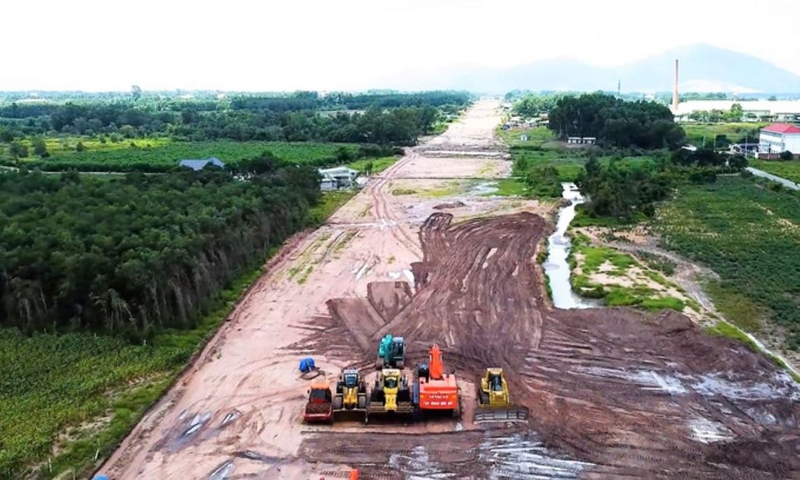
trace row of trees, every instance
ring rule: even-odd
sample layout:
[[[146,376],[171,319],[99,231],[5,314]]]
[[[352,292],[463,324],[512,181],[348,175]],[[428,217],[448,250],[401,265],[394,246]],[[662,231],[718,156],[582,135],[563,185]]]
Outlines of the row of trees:
[[[16,326],[25,331],[72,329],[101,331],[136,338],[146,337],[163,327],[191,327],[204,312],[209,298],[222,289],[242,270],[263,259],[267,251],[307,225],[310,207],[319,200],[318,174],[315,168],[284,164],[276,159],[259,159],[240,163],[238,173],[250,181],[237,180],[227,172],[183,172],[160,176],[129,175],[123,178],[111,179],[74,174],[7,173],[0,175],[0,301],[0,326]]]
[[[648,149],[673,148],[681,145],[686,137],[683,129],[674,122],[673,116],[669,108],[654,102],[644,101],[624,101],[613,96],[599,93],[577,96],[566,96],[559,99],[555,108],[549,112],[549,127],[562,139],[573,136],[584,137],[597,137],[599,145],[624,148],[635,147]]]
[[[322,141],[363,141],[372,143],[412,145],[419,136],[430,132],[443,113],[452,113],[466,106],[470,100],[469,94],[454,92],[427,92],[415,94],[382,93],[373,95],[335,94],[321,96],[314,92],[299,92],[295,94],[271,97],[259,96],[242,96],[231,99],[189,101],[184,99],[105,101],[68,102],[64,104],[50,102],[32,103],[13,103],[0,107],[0,141],[11,142],[14,138],[59,133],[77,135],[116,135],[128,138],[155,136],[171,136],[192,140],[229,139],[241,141],[249,140]],[[343,112],[337,115],[328,115],[323,112],[339,109]]]

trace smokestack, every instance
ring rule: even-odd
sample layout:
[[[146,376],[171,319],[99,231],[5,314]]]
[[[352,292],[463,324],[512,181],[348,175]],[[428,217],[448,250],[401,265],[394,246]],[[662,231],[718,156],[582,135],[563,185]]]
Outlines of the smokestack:
[[[679,75],[679,61],[677,58],[675,61],[675,71],[673,92],[672,107],[673,113],[677,114],[679,102],[679,93],[678,89]]]

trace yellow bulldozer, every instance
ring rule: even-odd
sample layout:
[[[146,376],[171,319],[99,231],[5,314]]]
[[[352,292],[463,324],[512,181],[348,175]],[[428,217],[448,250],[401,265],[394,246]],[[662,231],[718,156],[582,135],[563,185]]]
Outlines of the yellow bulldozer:
[[[484,423],[527,422],[529,414],[528,407],[514,405],[511,401],[508,386],[502,368],[487,368],[480,382],[478,393],[478,409],[474,418],[474,424]]]
[[[337,381],[333,399],[333,415],[338,417],[350,414],[355,414],[362,415],[366,420],[367,406],[367,392],[366,385],[358,370],[353,368],[343,369]]]
[[[372,415],[376,414],[383,415],[397,415],[401,416],[412,415],[414,412],[414,408],[411,391],[406,378],[399,369],[385,368],[379,372],[373,388],[370,393],[367,408],[367,419]]]

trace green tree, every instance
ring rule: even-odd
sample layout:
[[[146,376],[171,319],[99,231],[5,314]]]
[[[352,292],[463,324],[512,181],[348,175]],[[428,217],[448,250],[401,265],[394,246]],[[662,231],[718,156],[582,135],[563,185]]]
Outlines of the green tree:
[[[10,144],[9,148],[9,152],[10,156],[14,159],[25,158],[29,156],[28,147],[20,142],[16,141]]]
[[[34,154],[39,156],[43,158],[50,156],[44,139],[40,137],[38,137],[33,140],[32,144],[33,146]]]
[[[77,153],[78,152],[82,152],[86,150],[86,148],[82,142],[83,141],[78,141],[78,142],[75,149]]]

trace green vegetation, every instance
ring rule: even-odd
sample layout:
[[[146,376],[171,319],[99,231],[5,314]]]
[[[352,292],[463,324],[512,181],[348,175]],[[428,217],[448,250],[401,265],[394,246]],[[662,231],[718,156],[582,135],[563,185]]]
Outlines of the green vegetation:
[[[0,329],[0,384],[4,385],[0,406],[0,477],[12,478],[31,465],[52,456],[51,467],[44,467],[43,476],[48,479],[71,469],[80,478],[97,453],[106,456],[169,385],[189,359],[214,332],[246,289],[261,275],[263,261],[279,249],[275,242],[268,250],[253,252],[254,257],[236,272],[226,288],[202,301],[203,313],[188,329],[159,328],[145,341],[131,343],[123,338],[87,333],[55,333],[46,325],[47,332],[26,336],[17,328]],[[25,191],[43,187],[50,192],[39,191],[35,194],[46,206],[50,201],[59,202],[65,227],[73,193],[80,196],[86,218],[102,218],[93,214],[92,198],[102,193],[111,203],[127,202],[126,191],[138,192],[137,203],[143,207],[138,215],[147,215],[149,198],[158,197],[160,201],[185,202],[195,197],[202,202],[205,191],[214,197],[221,195],[244,206],[248,193],[259,194],[257,187],[218,178],[221,174],[187,172],[157,179],[131,177],[126,180],[88,179],[65,173],[64,177],[11,174],[0,176],[0,182],[14,182],[17,186],[8,193],[19,195]],[[346,191],[324,193],[299,226],[320,224],[355,193]],[[22,195],[16,203],[2,197],[0,221],[4,221],[10,209],[25,205],[27,199]],[[218,199],[198,209],[187,203],[185,207],[198,213],[224,207]],[[279,193],[294,201],[296,211],[301,212],[306,200],[301,200],[298,194],[285,191]],[[187,190],[165,190],[167,181],[173,189],[188,180],[206,183]],[[119,222],[135,227],[137,220],[116,210],[108,219],[120,216]],[[11,295],[21,279],[18,275],[12,286],[6,283],[7,275],[0,281],[4,294]],[[136,306],[122,289],[116,301],[126,301],[133,313]],[[179,216],[164,214],[165,225],[180,225]],[[15,313],[4,309],[0,313],[4,325],[13,320]],[[266,207],[269,212],[284,207],[266,192],[266,197],[275,207]],[[46,223],[40,220],[35,231],[45,239]],[[313,269],[308,266],[297,281],[303,284]],[[119,229],[100,224],[94,227],[101,231]],[[32,250],[24,254],[17,248],[16,253],[29,261]],[[92,305],[86,305],[81,312],[88,317]],[[81,318],[73,317],[69,328],[74,328]],[[167,234],[168,227],[154,226],[157,231]],[[60,433],[57,453],[53,453],[54,442]],[[47,295],[56,307],[59,297]],[[56,267],[70,263],[54,262],[52,276]],[[155,271],[153,282],[157,287],[159,273]],[[231,223],[226,226],[235,234],[236,226]],[[4,264],[7,272],[13,274],[14,269]],[[2,244],[7,246],[8,237],[1,237]],[[179,259],[172,253],[171,264]],[[276,236],[282,230],[273,226]],[[114,190],[117,198],[107,196]],[[174,293],[189,294],[185,289]],[[202,224],[203,215],[195,219]],[[62,281],[61,289],[70,285]],[[5,250],[12,256],[15,250]],[[126,320],[135,324],[136,318]]]
[[[689,143],[700,148],[724,148],[733,143],[745,143],[758,144],[759,130],[766,124],[754,123],[684,123],[682,126],[686,134],[686,138]]]
[[[683,143],[685,135],[681,127],[676,124],[669,108],[656,102],[642,101],[626,101],[601,93],[595,93],[578,96],[565,96],[559,99],[555,107],[550,110],[548,127],[562,140],[575,136],[580,137],[595,137],[599,145],[606,147],[636,147],[646,149],[675,148]]]
[[[418,193],[416,190],[407,188],[396,188],[392,190],[391,189],[391,194],[396,196],[407,195],[413,195]]]
[[[348,164],[348,167],[366,174],[374,174],[379,173],[387,169],[397,161],[398,157],[394,156],[390,157],[385,157],[374,159],[362,159]]]
[[[787,347],[794,349],[800,348],[800,310],[797,303],[797,293],[800,289],[800,257],[789,252],[800,251],[800,198],[790,192],[777,192],[763,188],[750,180],[737,177],[720,177],[716,183],[697,186],[683,186],[676,198],[659,209],[654,226],[663,234],[665,246],[690,259],[706,265],[720,275],[720,282],[710,284],[709,290],[721,312],[733,323],[747,330],[752,330],[760,326],[759,318],[766,318],[785,328],[788,332]]]
[[[498,181],[496,186],[498,190],[496,192],[488,195],[509,196],[528,196],[528,189],[523,182],[516,178],[506,178]]]
[[[0,223],[7,227],[0,230],[0,292],[3,302],[0,311],[0,325],[18,327],[27,332],[60,329],[87,329],[136,338],[148,337],[164,327],[192,328],[204,311],[204,299],[223,288],[242,270],[309,223],[309,207],[319,201],[318,173],[311,167],[283,166],[271,159],[248,162],[241,174],[261,173],[250,181],[242,182],[223,172],[184,172],[161,176],[130,175],[120,178],[81,177],[73,172],[62,176],[18,173],[0,174]]]
[[[328,218],[353,197],[358,192],[351,190],[337,190],[323,193],[319,202],[309,210],[309,225],[314,227],[322,225],[325,221]]]
[[[15,478],[28,467],[51,456],[51,468],[41,466],[43,478],[52,478],[63,472],[72,470],[78,478],[84,478],[97,452],[101,457],[109,454],[135,424],[144,412],[171,383],[189,359],[214,332],[243,293],[262,273],[260,265],[240,275],[230,286],[211,299],[208,305],[208,313],[199,320],[194,328],[187,330],[165,330],[144,344],[133,345],[119,338],[82,333],[23,335],[18,329],[0,329],[0,383],[4,386],[0,399],[0,439],[0,478]],[[66,435],[57,442],[58,453],[53,453],[54,441],[60,433]]]
[[[800,161],[796,160],[782,161],[777,161],[751,160],[751,166],[795,182],[800,184]]]
[[[321,96],[316,92],[297,92],[283,95],[244,95],[229,99],[206,97],[202,99],[187,99],[161,94],[133,94],[129,97],[110,100],[102,94],[86,95],[76,102],[71,99],[46,100],[34,103],[13,101],[0,106],[0,140],[11,142],[16,139],[58,135],[87,137],[102,142],[118,143],[141,138],[168,137],[180,140],[197,141],[227,139],[237,141],[278,141],[295,142],[316,141],[350,143],[413,145],[419,136],[431,133],[435,125],[472,101],[470,95],[463,92],[442,92],[361,94],[333,93]]]
[[[569,260],[573,273],[570,280],[575,291],[583,297],[601,299],[607,306],[632,306],[652,310],[658,310],[666,308],[682,311],[686,304],[683,300],[667,295],[662,291],[646,285],[647,278],[666,288],[672,286],[657,272],[647,270],[630,255],[622,253],[608,247],[591,245],[590,240],[586,235],[580,234],[573,237]],[[621,280],[615,284],[602,284],[592,280],[592,275],[602,273],[612,278],[616,277]],[[631,266],[642,270],[642,275],[630,273]],[[625,287],[626,281],[633,284]],[[579,267],[580,273],[575,272]]]
[[[545,128],[539,127],[530,129],[499,130],[498,134],[509,147],[514,163],[512,174],[526,185],[525,195],[530,197],[547,198],[560,198],[562,194],[561,182],[574,182],[582,172],[587,161],[601,151],[596,148],[567,148],[565,143],[556,141],[553,133]],[[647,166],[654,164],[654,158],[663,158],[665,153],[657,152],[651,156],[640,155],[644,152],[608,149],[603,156],[598,157],[598,161],[605,166],[613,161],[622,166]]]
[[[28,158],[20,160],[15,164],[31,168],[38,168],[44,171],[104,171],[127,172],[135,171],[162,172],[177,169],[178,161],[182,159],[201,159],[211,157],[218,157],[230,167],[235,167],[241,160],[258,156],[266,152],[290,163],[325,166],[349,162],[356,158],[365,158],[370,160],[358,160],[365,164],[369,161],[382,167],[391,160],[384,157],[378,160],[372,158],[394,153],[392,149],[343,144],[324,143],[248,142],[238,142],[222,140],[213,142],[156,142],[157,146],[149,147],[150,143],[145,141],[131,142],[134,146],[127,144],[125,148],[108,148],[104,146],[99,149],[87,148],[84,152],[66,151],[55,153],[43,159]]]

